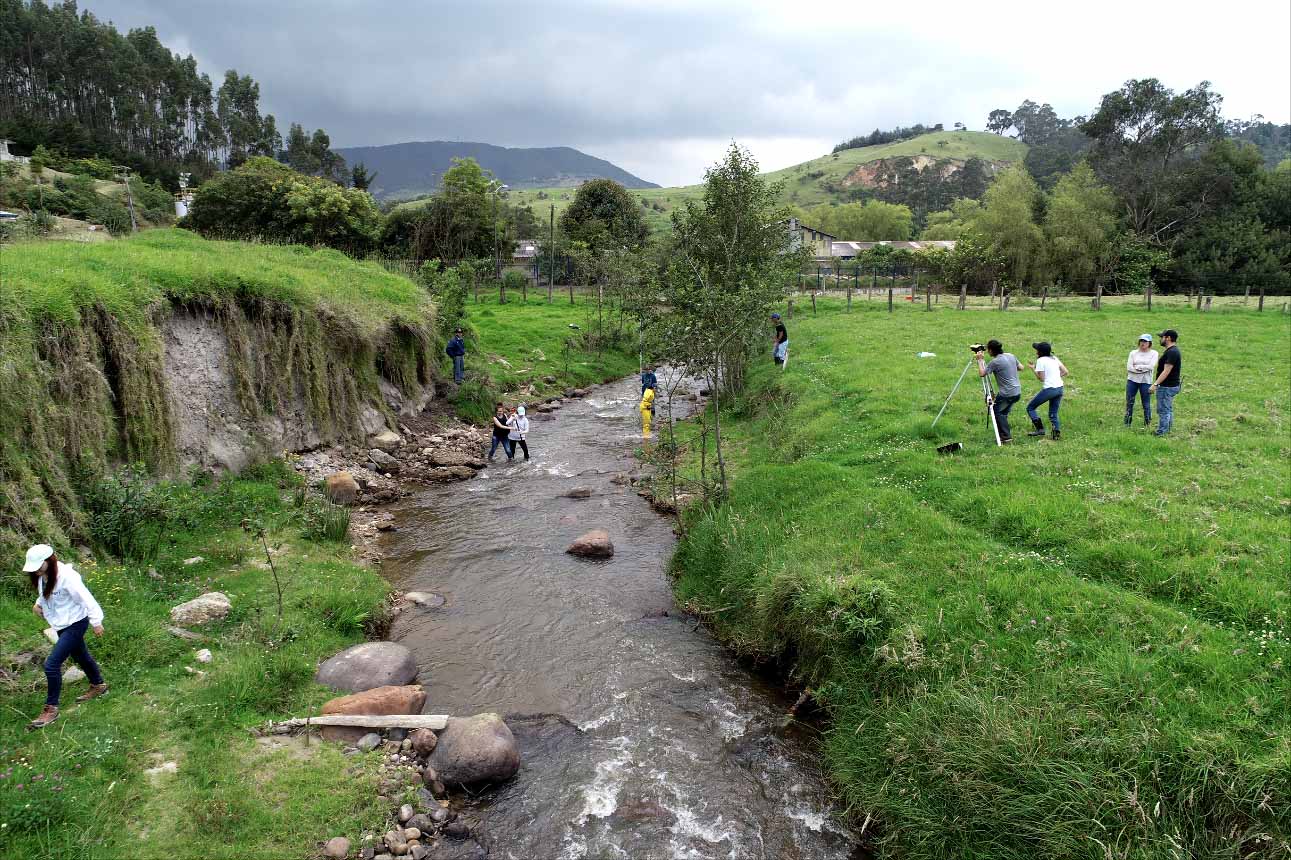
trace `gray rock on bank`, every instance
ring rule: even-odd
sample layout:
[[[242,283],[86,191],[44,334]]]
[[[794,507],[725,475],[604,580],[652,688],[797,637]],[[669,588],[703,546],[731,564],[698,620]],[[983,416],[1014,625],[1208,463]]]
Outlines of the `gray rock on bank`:
[[[428,761],[442,782],[450,784],[471,784],[483,782],[500,782],[511,778],[518,771],[520,760],[518,747],[512,732],[497,713],[486,713],[467,718],[451,717],[445,729],[438,734],[438,741]]]
[[[316,677],[318,682],[337,690],[348,692],[358,692],[384,686],[403,686],[413,683],[417,679],[418,668],[411,651],[404,646],[391,642],[366,642],[348,648],[320,664]]]
[[[172,608],[170,614],[173,623],[182,626],[203,624],[224,619],[232,608],[228,597],[220,592],[209,592]]]

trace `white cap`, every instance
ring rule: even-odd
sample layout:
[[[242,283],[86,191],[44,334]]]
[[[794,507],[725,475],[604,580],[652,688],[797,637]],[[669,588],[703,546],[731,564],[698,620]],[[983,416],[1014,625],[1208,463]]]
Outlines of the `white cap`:
[[[51,546],[44,544],[39,544],[29,548],[26,554],[26,561],[23,568],[24,573],[31,573],[39,570],[44,563],[54,554],[54,550]]]
[[[1138,339],[1140,341],[1145,341],[1149,343],[1153,343],[1153,335],[1146,333],[1140,335]]]
[[[517,410],[518,414],[522,416],[526,414],[526,411],[524,406],[519,406]]]

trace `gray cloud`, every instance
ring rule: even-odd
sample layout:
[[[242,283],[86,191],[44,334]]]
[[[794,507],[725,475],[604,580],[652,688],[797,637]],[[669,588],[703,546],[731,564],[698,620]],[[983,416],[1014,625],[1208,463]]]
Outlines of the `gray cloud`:
[[[327,128],[337,146],[433,139],[479,140],[504,145],[571,145],[616,161],[647,179],[666,183],[693,182],[731,138],[748,144],[770,169],[814,157],[837,140],[878,127],[924,122],[981,124],[990,108],[1016,106],[1024,97],[1050,102],[1065,116],[1092,111],[1100,95],[1130,77],[1154,75],[1179,88],[1210,78],[1227,97],[1230,116],[1260,112],[1286,122],[1291,94],[1285,75],[1267,74],[1291,62],[1286,39],[1291,13],[1252,0],[1250,16],[1231,7],[1217,19],[1172,13],[1169,22],[1120,2],[1106,4],[1115,21],[1092,3],[1048,20],[1035,4],[993,3],[990,16],[972,11],[971,4],[888,6],[626,0],[599,3],[559,0],[530,4],[485,0],[469,3],[361,0],[195,0],[90,0],[82,5],[123,29],[151,24],[170,48],[194,55],[215,81],[231,66],[261,82],[263,106],[280,120]],[[1251,15],[1268,24],[1252,31]]]

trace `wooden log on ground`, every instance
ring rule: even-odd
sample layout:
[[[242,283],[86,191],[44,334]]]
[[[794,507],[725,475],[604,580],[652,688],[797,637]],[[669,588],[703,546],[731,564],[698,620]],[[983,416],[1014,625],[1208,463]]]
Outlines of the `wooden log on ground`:
[[[407,730],[423,728],[440,731],[446,727],[449,717],[445,715],[354,715],[336,714],[334,715],[322,715],[304,718],[293,718],[278,722],[271,722],[265,731],[266,734],[285,734],[311,726],[337,726],[379,729],[402,728]]]

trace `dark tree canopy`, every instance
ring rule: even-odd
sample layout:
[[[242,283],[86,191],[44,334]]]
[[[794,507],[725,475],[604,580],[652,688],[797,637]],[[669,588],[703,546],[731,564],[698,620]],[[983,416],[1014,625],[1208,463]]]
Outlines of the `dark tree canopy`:
[[[594,179],[580,186],[571,204],[560,217],[561,231],[571,239],[582,241],[595,250],[616,246],[639,247],[648,236],[648,228],[639,205],[623,186],[609,179]]]

